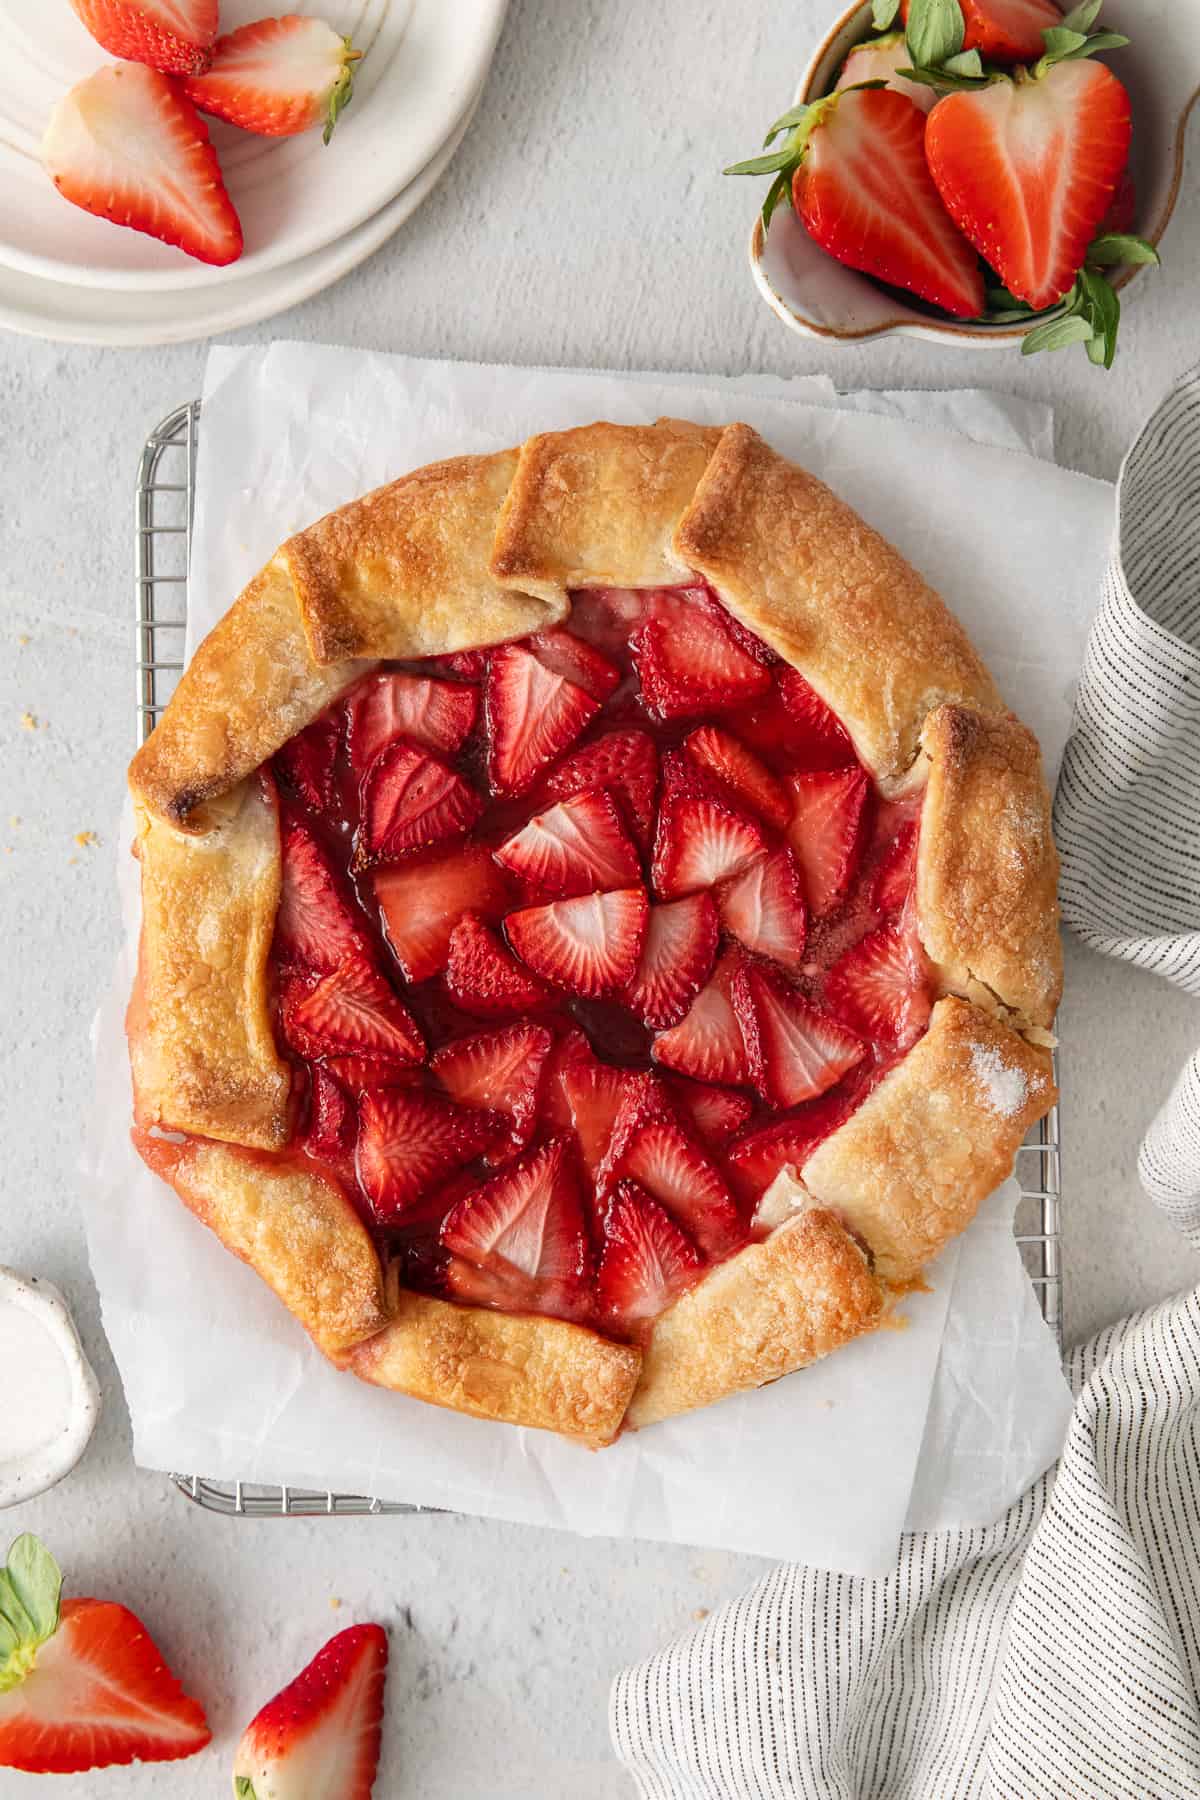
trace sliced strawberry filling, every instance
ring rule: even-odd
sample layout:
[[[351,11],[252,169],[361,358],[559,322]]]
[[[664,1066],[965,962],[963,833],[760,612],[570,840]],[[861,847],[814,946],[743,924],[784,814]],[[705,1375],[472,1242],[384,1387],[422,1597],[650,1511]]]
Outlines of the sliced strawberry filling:
[[[299,1067],[295,1145],[345,1184],[405,1283],[464,1304],[551,1314],[634,1340],[708,1269],[770,1227],[763,1197],[783,1168],[796,1171],[925,1029],[932,997],[914,920],[918,804],[885,803],[856,759],[849,735],[813,688],[722,607],[706,587],[591,591],[575,596],[569,624],[511,644],[373,672],[280,751],[272,766],[281,792],[283,877],[274,948],[279,1043]]]

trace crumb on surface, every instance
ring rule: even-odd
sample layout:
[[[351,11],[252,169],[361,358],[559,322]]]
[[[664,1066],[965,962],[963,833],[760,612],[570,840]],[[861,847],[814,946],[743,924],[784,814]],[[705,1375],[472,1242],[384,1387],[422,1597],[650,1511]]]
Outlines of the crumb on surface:
[[[336,1611],[340,1609],[342,1605],[342,1601],[340,1597],[335,1595],[330,1595],[329,1604],[331,1610]]]
[[[38,721],[35,715],[26,710],[21,716],[20,723],[22,728],[29,731],[34,731],[38,729]]]
[[[99,845],[99,838],[96,832],[92,830],[83,830],[74,834],[74,843],[81,848]]]
[[[696,1621],[701,1621],[710,1616],[710,1609],[705,1607],[699,1607],[694,1610],[693,1617]]]
[[[29,635],[25,633],[19,633],[16,640],[19,647],[26,647],[30,641]]]

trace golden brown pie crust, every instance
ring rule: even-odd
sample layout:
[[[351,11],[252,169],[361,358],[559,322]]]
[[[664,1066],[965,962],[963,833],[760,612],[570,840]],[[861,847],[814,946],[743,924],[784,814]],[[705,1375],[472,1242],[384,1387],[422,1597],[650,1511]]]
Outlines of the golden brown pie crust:
[[[710,429],[665,419],[652,426],[594,425],[531,439],[521,450],[431,465],[331,514],[284,545],[198,649],[169,707],[129,770],[139,821],[146,926],[129,1026],[140,1122],[229,1141],[176,1144],[138,1130],[139,1149],[237,1254],[253,1264],[329,1354],[363,1379],[471,1414],[558,1431],[587,1444],[782,1376],[880,1323],[891,1284],[908,1285],[1012,1167],[1017,1144],[1055,1099],[1045,1038],[1061,982],[1048,800],[1035,741],[1011,716],[953,614],[902,558],[824,485],[774,453],[747,425]],[[917,923],[941,992],[928,1031],[802,1169],[812,1206],[707,1275],[658,1319],[642,1352],[561,1320],[469,1308],[384,1285],[369,1237],[334,1178],[254,1153],[287,1141],[287,1073],[270,1040],[266,959],[279,882],[279,841],[266,828],[264,786],[245,779],[379,658],[407,660],[478,647],[546,628],[566,616],[572,587],[673,585],[696,572],[731,611],[798,669],[846,725],[859,756],[886,794],[925,792],[919,843]]]

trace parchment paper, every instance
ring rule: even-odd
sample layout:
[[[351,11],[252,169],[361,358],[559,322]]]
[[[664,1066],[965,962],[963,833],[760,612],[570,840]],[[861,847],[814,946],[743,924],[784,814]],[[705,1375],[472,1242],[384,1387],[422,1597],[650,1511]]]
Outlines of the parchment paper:
[[[367,1493],[578,1531],[699,1543],[875,1574],[890,1568],[901,1529],[991,1520],[1056,1456],[1070,1410],[1066,1387],[1011,1238],[1016,1186],[1009,1182],[931,1268],[931,1292],[904,1302],[907,1329],[884,1332],[772,1387],[646,1431],[594,1455],[549,1436],[470,1420],[366,1387],[332,1371],[257,1278],[228,1254],[142,1166],[128,1144],[129,1087],[121,1019],[132,973],[137,904],[132,858],[121,864],[127,942],[96,1024],[97,1104],[87,1152],[84,1201],[93,1266],[133,1420],[135,1458],[147,1467]],[[1111,528],[1111,489],[1048,463],[1052,433],[1048,409],[982,392],[837,396],[828,382],[598,375],[443,363],[289,344],[211,351],[205,384],[190,600],[190,648],[284,537],[323,512],[424,461],[518,442],[531,432],[603,417],[633,423],[665,412],[716,423],[740,416],[836,487],[915,562],[957,609],[1010,700],[1039,733],[1052,777],[1066,737],[1074,679]]]

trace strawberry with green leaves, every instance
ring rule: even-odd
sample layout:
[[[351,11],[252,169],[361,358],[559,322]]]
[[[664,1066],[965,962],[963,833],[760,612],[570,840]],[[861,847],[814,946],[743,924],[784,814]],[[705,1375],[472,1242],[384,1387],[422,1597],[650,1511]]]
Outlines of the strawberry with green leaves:
[[[885,86],[868,85],[839,91],[785,113],[766,133],[767,153],[728,168],[726,174],[775,175],[762,211],[767,226],[778,204],[786,198],[811,238],[839,262],[914,294],[958,318],[977,317],[985,308],[984,284],[977,257],[945,210],[925,158],[926,115],[910,98]]]
[[[89,1598],[62,1599],[60,1567],[38,1539],[27,1533],[15,1540],[0,1576],[0,1766],[36,1773],[70,1773],[138,1761],[170,1761],[192,1756],[212,1739],[202,1707],[184,1692],[140,1620],[121,1604]]]
[[[289,15],[253,22],[217,39],[207,70],[183,83],[194,106],[255,134],[271,136],[295,135],[322,124],[324,141],[327,145],[340,115],[352,98],[355,65],[362,55],[351,42],[319,18]]]

